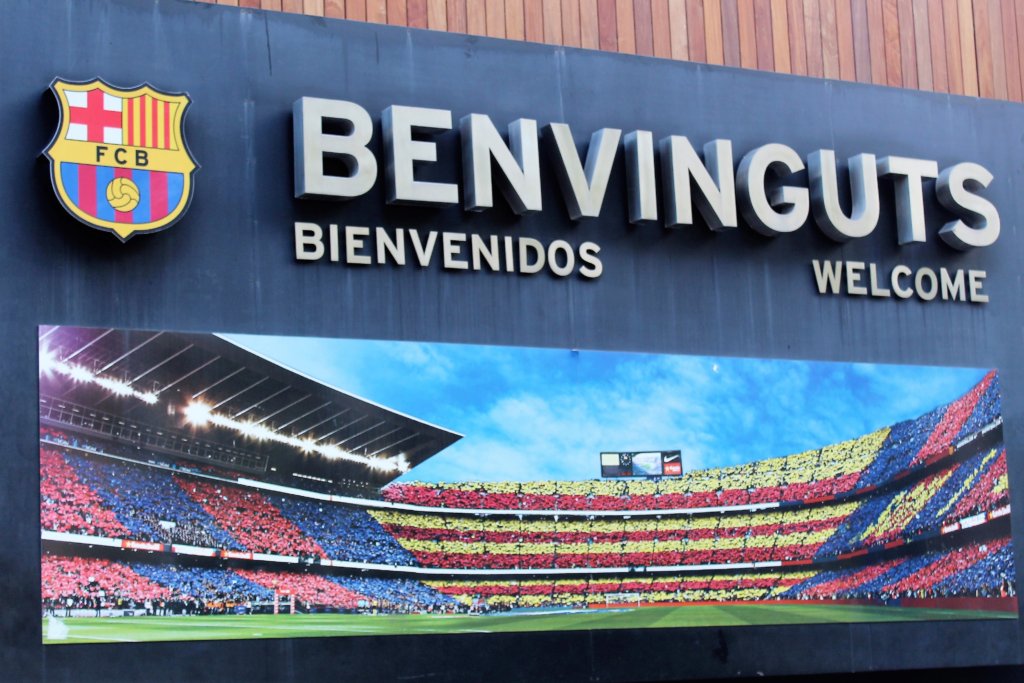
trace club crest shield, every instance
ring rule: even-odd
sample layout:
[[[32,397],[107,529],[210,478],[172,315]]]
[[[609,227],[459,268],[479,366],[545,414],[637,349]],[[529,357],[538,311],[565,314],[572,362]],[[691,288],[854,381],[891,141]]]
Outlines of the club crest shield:
[[[98,79],[80,83],[55,79],[50,87],[59,104],[60,118],[57,132],[44,153],[50,161],[53,189],[64,208],[80,221],[94,228],[113,233],[123,242],[135,234],[160,231],[172,225],[184,214],[191,200],[193,174],[198,167],[185,141],[183,126],[184,118],[191,101],[187,94],[162,92],[146,84],[127,90],[117,89]]]

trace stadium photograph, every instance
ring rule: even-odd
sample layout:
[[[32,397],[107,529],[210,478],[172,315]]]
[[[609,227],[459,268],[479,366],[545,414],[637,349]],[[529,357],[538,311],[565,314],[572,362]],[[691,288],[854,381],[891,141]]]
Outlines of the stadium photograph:
[[[42,325],[39,329],[39,417],[42,633],[47,644],[412,634],[1018,618],[999,374],[995,369],[859,364],[430,343],[228,335]]]

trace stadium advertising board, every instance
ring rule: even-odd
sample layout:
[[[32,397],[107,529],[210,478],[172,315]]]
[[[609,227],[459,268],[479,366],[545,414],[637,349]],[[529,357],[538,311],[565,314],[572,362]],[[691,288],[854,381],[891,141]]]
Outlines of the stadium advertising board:
[[[681,451],[670,451],[609,452],[602,452],[600,455],[601,477],[646,477],[677,476],[682,474],[682,462]]]
[[[197,334],[57,326],[40,328],[39,432],[44,643],[78,643],[340,635],[446,633],[955,619],[1016,619],[1017,603],[999,374],[986,369],[809,362],[450,344]],[[593,476],[593,453],[654,437],[681,447],[671,451],[612,452],[614,481]],[[897,390],[910,385],[928,389],[908,399]],[[683,460],[686,473],[660,476]]]

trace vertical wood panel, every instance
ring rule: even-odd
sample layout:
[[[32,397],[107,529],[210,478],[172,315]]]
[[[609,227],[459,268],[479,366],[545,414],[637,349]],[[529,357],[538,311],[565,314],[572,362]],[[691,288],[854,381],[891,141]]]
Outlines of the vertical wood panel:
[[[882,8],[883,34],[886,68],[884,84],[894,87],[900,87],[903,82],[899,30],[897,0],[882,0]]]
[[[689,60],[699,62],[706,62],[706,53],[703,8],[703,0],[686,0],[686,18],[689,54]]]
[[[825,78],[836,79],[840,77],[839,65],[838,32],[836,21],[836,13],[835,0],[820,0],[819,9],[819,14],[821,25],[821,37],[823,74]]]
[[[408,26],[416,28],[427,28],[427,11],[426,0],[407,0],[407,16]]]
[[[988,43],[990,58],[992,62],[993,84],[993,97],[1004,100],[1008,97],[1007,84],[1007,73],[1004,55],[1004,44],[1000,0],[977,0],[976,4],[985,4],[988,15],[989,39]],[[975,43],[980,46],[987,41],[980,40]],[[976,31],[980,30],[983,24],[976,24]]]
[[[525,40],[524,9],[523,0],[505,0],[504,6],[505,18],[505,26],[506,38],[516,40]],[[596,21],[596,8],[595,10],[595,23]]]
[[[685,0],[669,0],[670,35],[672,59],[689,60],[689,51],[688,32]]]
[[[886,48],[883,24],[882,0],[866,0],[868,36],[871,56],[871,82],[876,84],[885,85],[887,81]]]
[[[722,14],[723,50],[723,59],[726,66],[739,67],[741,63],[740,50],[737,0],[722,0],[721,6]]]
[[[580,21],[581,47],[591,49],[598,49],[600,44],[598,24],[598,9],[597,0],[580,0]]]
[[[721,0],[705,0],[704,12],[705,28],[705,46],[707,63],[720,65],[724,64],[724,53]]]
[[[942,4],[941,0],[928,0],[928,21],[929,43],[931,59],[931,70],[933,82],[933,89],[940,92],[949,92],[949,85],[947,65],[947,51],[953,47],[951,42],[947,38],[944,24]],[[951,38],[958,41],[956,37]]]
[[[807,58],[805,28],[803,8],[803,0],[787,0],[787,19],[789,28],[791,63],[792,74],[807,75]]]
[[[427,24],[428,28],[435,30],[447,31],[447,8],[445,0],[428,0],[427,7]]]
[[[448,0],[447,11],[447,23],[449,32],[468,33],[467,6],[467,0]],[[389,7],[389,23],[391,23],[390,16],[390,4]],[[513,0],[507,0],[509,3]]]
[[[918,88],[916,49],[916,31],[911,4],[911,0],[897,0],[897,30],[900,49],[900,58],[902,78],[900,85],[907,88]]]
[[[505,10],[505,0],[485,0],[485,31],[487,36],[498,38],[506,38]]]
[[[635,39],[635,28],[633,16],[633,5],[631,0],[616,0],[616,20],[618,40],[618,49],[619,53],[635,54],[636,50]]]
[[[635,37],[636,53],[645,56],[654,56],[653,19],[651,0],[635,0],[634,5],[634,15]]]
[[[543,42],[544,36],[543,6],[541,0],[524,0],[524,30],[525,40],[533,42]],[[602,45],[601,49],[609,49]],[[614,51],[614,46],[610,49]]]
[[[597,0],[598,12],[599,42],[599,49],[607,51],[617,51],[616,15],[615,14],[615,0]]]
[[[788,20],[786,8],[786,0],[771,0],[770,8],[771,14],[773,57],[775,72],[786,73],[791,73],[790,48],[790,40],[788,26]]]
[[[840,78],[849,81],[856,81],[856,66],[853,42],[853,26],[850,0],[836,0],[837,45],[838,49],[840,69]]]
[[[1019,61],[1019,51],[1018,34],[1016,22],[1016,14],[1013,0],[1001,0],[1002,20],[1004,47],[1004,58],[1007,86],[1007,99],[1018,102],[1022,100],[1021,75]]]
[[[1022,86],[1022,98],[1024,98],[1024,0],[1013,0],[1018,46],[1018,53],[1016,57],[1018,60],[1018,74],[1020,75]]]
[[[407,26],[407,8],[405,0],[386,0],[387,4],[387,20],[389,24],[403,26]]]
[[[366,0],[366,13],[367,21],[373,23],[386,23],[387,16],[386,7],[386,0]]]
[[[201,2],[466,33],[683,60],[865,82],[1024,102],[1024,0],[195,0]]]
[[[770,4],[769,0],[754,0],[755,6],[755,23],[756,29],[755,34],[758,68],[770,71],[774,70],[774,60],[773,39]]]
[[[974,18],[971,0],[958,0],[957,4],[960,40],[960,48],[963,83],[963,94],[974,96],[979,96],[979,74],[975,43]]]
[[[346,18],[357,21],[366,21],[366,4],[365,0],[345,0],[345,12]]]
[[[959,24],[959,15],[958,0],[942,0],[943,25],[946,39],[945,50],[947,69],[947,75],[949,83],[949,92],[956,94],[966,94],[963,74],[962,47]]]
[[[990,98],[995,96],[995,87],[992,57],[993,52],[990,35],[991,31],[987,0],[978,0],[972,3],[972,16],[974,28],[976,55],[976,65],[978,81],[978,94],[982,97]]]
[[[856,80],[863,83],[871,83],[873,78],[871,57],[867,0],[851,0],[851,12],[854,46]]]
[[[820,24],[820,8],[818,0],[804,0],[803,4],[804,14],[804,30],[807,53],[807,72],[810,77],[824,77]]]
[[[755,25],[754,6],[752,0],[740,0],[738,7],[739,27],[740,61],[741,67],[753,69],[757,68],[757,47],[755,35]]]
[[[481,36],[486,35],[487,27],[487,11],[486,0],[466,0],[466,31],[468,34]],[[410,4],[410,26],[413,19]]]
[[[558,45],[562,43],[561,7],[559,0],[543,0],[542,4],[543,12],[544,36],[544,42],[549,44]]]
[[[671,37],[669,4],[668,0],[652,0],[653,41],[654,45],[654,52],[656,57],[667,58],[672,58],[671,45]]]
[[[562,27],[563,35],[563,45],[571,47],[581,47],[580,0],[561,0]]]

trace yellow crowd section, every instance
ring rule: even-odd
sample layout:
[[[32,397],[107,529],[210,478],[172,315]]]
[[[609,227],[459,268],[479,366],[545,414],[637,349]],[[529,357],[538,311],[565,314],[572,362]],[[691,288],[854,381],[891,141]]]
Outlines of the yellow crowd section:
[[[760,488],[821,481],[863,471],[876,456],[891,430],[887,427],[858,438],[827,446],[821,449],[721,468],[688,471],[679,477],[666,477],[659,480],[592,480],[584,481],[492,482],[441,483],[431,486],[439,490],[536,495],[621,496],[653,495],[673,493],[681,494],[725,490]]]

